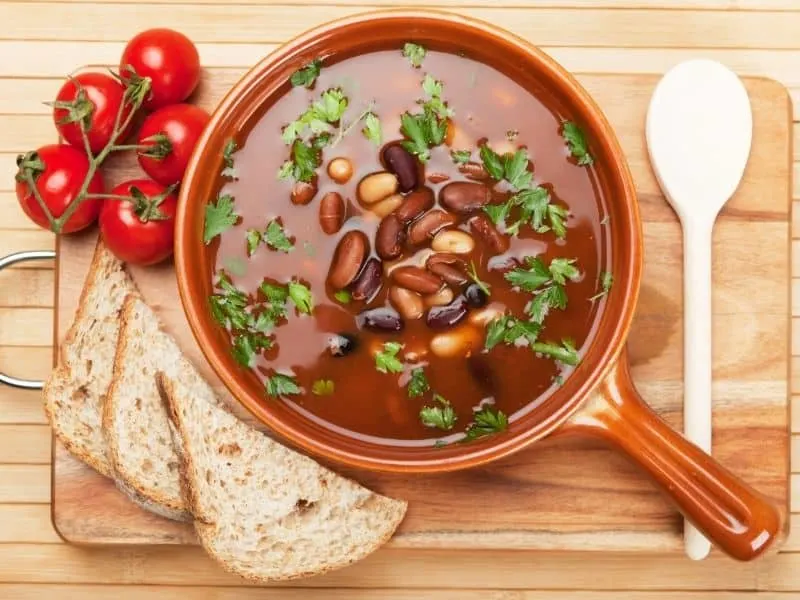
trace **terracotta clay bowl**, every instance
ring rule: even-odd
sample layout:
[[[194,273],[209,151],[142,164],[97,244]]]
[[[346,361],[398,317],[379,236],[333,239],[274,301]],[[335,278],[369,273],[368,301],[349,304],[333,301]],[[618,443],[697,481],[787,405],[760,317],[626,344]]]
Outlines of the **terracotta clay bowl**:
[[[223,99],[199,143],[184,180],[177,220],[175,263],[182,302],[193,332],[207,359],[229,390],[258,420],[296,446],[327,459],[366,469],[408,473],[442,472],[479,466],[506,456],[551,435],[574,434],[599,438],[630,457],[672,498],[679,510],[720,548],[737,559],[749,560],[763,553],[780,534],[782,515],[775,506],[665,424],[641,399],[631,382],[624,347],[636,306],[643,266],[642,230],[635,188],[623,152],[606,118],[591,97],[565,69],[529,43],[489,24],[446,13],[418,11],[380,11],[348,17],[316,28],[283,45],[250,70]],[[506,434],[474,444],[453,444],[444,448],[414,448],[382,446],[343,435],[318,425],[278,402],[266,401],[259,380],[241,369],[231,357],[227,338],[210,316],[207,299],[212,294],[208,249],[203,243],[204,208],[209,198],[214,198],[224,143],[235,134],[248,129],[267,101],[285,92],[289,75],[314,58],[325,55],[330,60],[400,46],[410,38],[432,49],[466,51],[472,58],[492,65],[527,87],[542,86],[571,115],[582,124],[592,144],[600,183],[609,202],[615,294],[610,295],[596,335],[575,371],[557,391],[524,416],[514,421]]]

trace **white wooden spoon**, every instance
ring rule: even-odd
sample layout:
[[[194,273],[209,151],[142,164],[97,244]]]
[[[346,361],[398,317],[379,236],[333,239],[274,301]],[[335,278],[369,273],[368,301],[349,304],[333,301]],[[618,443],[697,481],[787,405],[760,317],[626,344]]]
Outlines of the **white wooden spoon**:
[[[752,115],[748,95],[740,79],[726,67],[714,61],[699,59],[683,62],[672,68],[657,85],[649,106],[646,125],[646,137],[651,161],[660,186],[679,217],[683,226],[684,272],[684,431],[687,438],[706,452],[711,452],[712,374],[712,317],[711,294],[712,272],[712,230],[718,213],[739,185],[749,156],[752,137]],[[703,559],[710,551],[710,543],[687,521],[683,530],[687,556],[695,560]]]

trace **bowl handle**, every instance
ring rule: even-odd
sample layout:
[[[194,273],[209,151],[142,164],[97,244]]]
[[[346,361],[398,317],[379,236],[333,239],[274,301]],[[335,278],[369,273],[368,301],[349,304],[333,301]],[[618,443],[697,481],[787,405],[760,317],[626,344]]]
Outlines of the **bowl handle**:
[[[668,425],[645,404],[633,385],[626,357],[624,353],[606,380],[587,402],[565,425],[564,433],[574,433],[601,439],[622,452],[648,473],[677,506],[681,513],[713,543],[733,558],[745,561],[751,560],[762,554],[782,532],[782,515],[776,505],[730,472]]]

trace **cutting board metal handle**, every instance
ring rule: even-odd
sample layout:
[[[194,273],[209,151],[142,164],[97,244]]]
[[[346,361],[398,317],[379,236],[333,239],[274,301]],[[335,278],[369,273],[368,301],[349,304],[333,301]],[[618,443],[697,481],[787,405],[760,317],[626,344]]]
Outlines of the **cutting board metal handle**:
[[[55,251],[47,250],[40,251],[24,251],[11,254],[0,259],[0,271],[12,265],[23,262],[39,260],[53,259],[56,255]],[[0,372],[0,384],[4,384],[12,387],[24,389],[37,390],[44,388],[44,382],[35,380],[30,380],[18,378]]]

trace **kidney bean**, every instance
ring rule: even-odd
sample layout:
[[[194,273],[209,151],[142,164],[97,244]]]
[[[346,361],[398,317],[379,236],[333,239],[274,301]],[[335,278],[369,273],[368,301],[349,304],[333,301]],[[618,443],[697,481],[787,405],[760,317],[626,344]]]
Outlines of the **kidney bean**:
[[[424,295],[436,293],[442,287],[443,283],[439,277],[432,273],[422,268],[413,266],[402,266],[393,270],[391,274],[392,279],[400,286]]]
[[[454,215],[437,209],[428,212],[418,219],[409,227],[408,234],[408,241],[413,245],[421,244],[432,238],[438,231],[448,226],[454,225],[458,222],[458,218]]]
[[[342,289],[348,286],[357,276],[369,251],[369,241],[366,235],[360,231],[353,230],[347,232],[340,240],[335,250],[328,275],[328,280],[333,288]]]
[[[454,298],[454,291],[449,287],[445,286],[435,293],[430,295],[428,295],[423,298],[425,305],[430,307],[435,306],[442,306],[450,304]]]
[[[426,211],[433,207],[435,201],[433,191],[426,187],[412,192],[406,196],[403,202],[394,212],[396,216],[404,225],[409,223]]]
[[[388,197],[370,206],[370,211],[382,219],[399,207],[404,202],[404,197],[400,194],[393,194]]]
[[[366,263],[356,279],[350,286],[351,293],[353,300],[370,302],[380,290],[382,286],[382,275],[383,271],[381,263],[377,258],[370,258]]]
[[[469,280],[465,273],[466,267],[465,262],[453,254],[447,253],[434,253],[428,259],[426,263],[426,268],[433,273],[437,275],[448,284],[456,287],[460,287],[467,283]]]
[[[386,168],[397,176],[400,191],[405,193],[411,191],[417,186],[418,180],[418,168],[416,159],[399,144],[394,143],[385,147],[382,153],[382,158]]]
[[[332,356],[337,357],[345,356],[354,350],[356,346],[356,340],[353,335],[341,333],[343,334],[335,334],[329,337],[327,343],[328,350]]]
[[[378,172],[365,176],[358,185],[357,192],[359,200],[364,204],[370,205],[380,201],[395,193],[398,188],[398,179],[394,174],[386,172]]]
[[[428,181],[433,184],[437,184],[442,183],[449,180],[451,177],[443,173],[432,173],[426,177]]]
[[[467,287],[464,293],[467,302],[470,307],[477,308],[482,308],[488,303],[488,296],[482,288],[474,283]]]
[[[475,182],[465,182],[461,181],[449,183],[442,188],[439,193],[439,199],[441,204],[449,210],[458,214],[468,214],[478,210],[490,202],[492,196],[490,188],[486,184]]]
[[[488,173],[481,163],[470,162],[459,166],[459,171],[468,178],[477,181],[487,181],[491,178]]]
[[[470,235],[465,232],[454,229],[449,229],[441,231],[435,235],[431,243],[431,248],[438,252],[442,252],[460,254],[469,254],[474,248],[474,241]]]
[[[500,233],[486,214],[479,213],[472,217],[469,221],[471,231],[479,236],[490,249],[496,254],[502,254],[508,250],[510,243],[507,236]]]
[[[352,163],[348,158],[342,157],[338,157],[331,160],[328,164],[327,171],[329,176],[337,183],[342,184],[347,182],[352,177],[354,169]]]
[[[426,320],[428,326],[435,329],[441,329],[451,327],[457,324],[466,317],[468,310],[466,299],[462,296],[459,296],[449,304],[444,306],[436,306],[429,309]]]
[[[339,193],[334,191],[325,194],[319,204],[319,218],[320,226],[324,233],[331,235],[339,231],[344,223],[345,215],[345,205],[344,201]]]
[[[384,260],[392,260],[401,255],[406,236],[402,222],[398,219],[394,212],[383,218],[377,229],[375,243],[377,253],[380,258]]]
[[[309,183],[300,181],[294,183],[291,194],[291,202],[296,205],[305,205],[309,204],[317,192],[317,185],[315,180]]]
[[[422,298],[419,294],[403,287],[393,286],[389,290],[389,300],[393,307],[406,319],[411,320],[421,318],[424,312],[424,306]]]
[[[403,330],[404,326],[404,322],[400,315],[394,310],[388,307],[380,307],[367,310],[359,314],[356,320],[359,326],[379,331],[390,332],[397,332]]]

